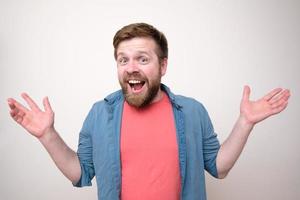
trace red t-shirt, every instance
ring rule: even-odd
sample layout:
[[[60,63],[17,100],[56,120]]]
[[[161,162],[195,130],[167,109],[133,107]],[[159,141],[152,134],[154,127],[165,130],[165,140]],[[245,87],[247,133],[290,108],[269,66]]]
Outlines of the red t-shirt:
[[[160,199],[173,200],[180,200],[180,175],[179,168],[178,147],[176,137],[176,131],[172,107],[167,95],[163,92],[163,98],[159,101],[151,104],[145,108],[140,109],[130,106],[125,100],[122,119],[121,134],[121,159],[122,177],[121,200],[156,200]]]

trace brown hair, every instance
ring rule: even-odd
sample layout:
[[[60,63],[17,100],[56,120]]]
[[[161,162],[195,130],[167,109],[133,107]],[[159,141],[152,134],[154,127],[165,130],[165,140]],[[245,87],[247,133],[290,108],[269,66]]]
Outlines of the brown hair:
[[[136,37],[143,37],[152,38],[155,42],[157,44],[158,48],[157,54],[160,60],[165,59],[163,58],[168,58],[168,45],[167,40],[163,33],[159,31],[154,27],[151,25],[144,23],[134,23],[123,27],[116,33],[113,39],[114,53],[115,60],[117,57],[117,49],[119,45],[122,41],[129,40]]]

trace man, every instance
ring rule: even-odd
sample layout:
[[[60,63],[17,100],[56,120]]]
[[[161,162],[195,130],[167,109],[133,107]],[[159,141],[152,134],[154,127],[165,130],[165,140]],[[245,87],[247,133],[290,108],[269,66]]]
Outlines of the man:
[[[43,112],[27,94],[22,94],[30,109],[25,107],[12,98],[8,99],[12,118],[40,141],[47,150],[61,172],[77,187],[91,185],[91,179],[96,176],[98,188],[98,198],[102,200],[112,200],[116,199],[129,200],[141,199],[145,200],[156,199],[185,200],[206,199],[204,169],[216,178],[224,178],[233,166],[240,154],[254,125],[272,115],[279,113],[285,109],[291,92],[280,88],[274,89],[262,98],[256,101],[249,101],[250,88],[245,85],[240,107],[240,115],[229,136],[221,146],[219,143],[208,114],[202,104],[193,99],[173,94],[167,86],[161,84],[161,78],[166,73],[168,61],[168,47],[166,38],[163,34],[152,26],[144,23],[136,23],[124,27],[116,33],[113,43],[115,50],[114,54],[117,64],[118,77],[122,90],[109,95],[104,100],[94,104],[83,125],[79,138],[78,152],[76,153],[67,146],[54,128],[54,114],[47,97],[43,99],[44,110]]]

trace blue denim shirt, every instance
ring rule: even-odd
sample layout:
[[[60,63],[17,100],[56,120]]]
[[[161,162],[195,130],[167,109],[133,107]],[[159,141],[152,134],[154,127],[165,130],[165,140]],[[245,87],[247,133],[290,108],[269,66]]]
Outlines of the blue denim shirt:
[[[98,188],[98,199],[105,200],[116,200],[120,199],[121,179],[120,146],[120,130],[124,99],[122,91],[118,91],[106,97],[103,101],[95,103],[84,122],[79,138],[78,153],[77,151],[81,166],[81,178],[75,186],[79,187],[91,185],[91,181],[95,175]],[[168,87],[162,84],[162,90],[166,92],[172,104],[176,128],[176,133],[179,152],[179,160],[181,179],[181,200],[206,200],[205,179],[204,169],[213,176],[217,178],[216,158],[220,145],[207,112],[202,104],[193,99],[171,93]]]

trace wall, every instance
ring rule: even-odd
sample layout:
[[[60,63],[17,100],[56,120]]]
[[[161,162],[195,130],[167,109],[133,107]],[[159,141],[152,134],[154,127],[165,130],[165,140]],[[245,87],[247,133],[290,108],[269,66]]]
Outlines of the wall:
[[[208,110],[221,142],[227,137],[239,113],[239,104],[244,84],[249,84],[253,90],[250,98],[257,99],[273,88],[279,86],[288,88],[293,92],[288,109],[282,113],[256,126],[241,157],[227,178],[223,180],[217,180],[207,175],[207,191],[209,199],[236,200],[270,199],[274,200],[291,199],[300,199],[299,147],[300,85],[300,2],[291,0],[281,1],[254,0],[250,1],[223,1],[219,0],[207,1],[151,1],[147,0],[137,1],[105,0],[101,1],[57,0],[52,1],[40,0],[0,0],[0,7],[0,146],[0,176],[2,180],[0,184],[0,198],[5,200],[38,199],[50,200],[55,199],[85,199],[96,200],[96,186],[81,189],[73,188],[70,183],[57,169],[39,142],[28,134],[10,119],[6,102],[7,97],[14,97],[22,101],[19,94],[25,90],[41,105],[42,98],[48,95],[56,115],[56,128],[69,146],[77,149],[78,134],[85,116],[93,103],[119,88],[113,56],[112,37],[117,30],[128,23],[144,21],[152,24],[165,33],[169,41],[170,55],[168,72],[162,81],[172,87],[173,92],[191,96],[202,102]]]

